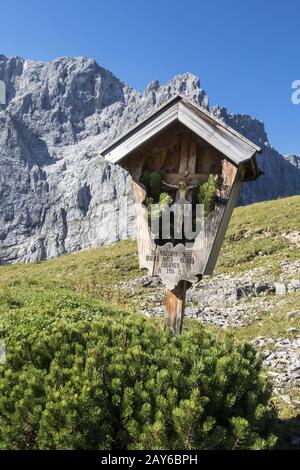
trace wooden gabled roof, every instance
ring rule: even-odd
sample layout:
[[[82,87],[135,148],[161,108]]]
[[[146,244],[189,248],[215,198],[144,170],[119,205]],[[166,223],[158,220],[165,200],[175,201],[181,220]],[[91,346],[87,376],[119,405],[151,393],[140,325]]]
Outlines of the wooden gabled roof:
[[[122,136],[118,138],[101,152],[107,161],[114,163],[119,163],[128,155],[140,147],[156,135],[174,123],[179,122],[204,140],[218,150],[236,165],[246,164],[248,161],[247,167],[251,166],[252,170],[248,175],[248,179],[253,179],[259,175],[259,171],[256,164],[255,156],[261,149],[255,144],[217,118],[205,109],[192,103],[180,95],[177,95],[153,113],[143,121],[134,127]]]

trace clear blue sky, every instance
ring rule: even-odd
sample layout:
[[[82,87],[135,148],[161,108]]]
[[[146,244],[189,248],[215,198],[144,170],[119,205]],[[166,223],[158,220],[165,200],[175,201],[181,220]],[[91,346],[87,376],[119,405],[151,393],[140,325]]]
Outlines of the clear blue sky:
[[[300,107],[291,103],[291,83],[300,78],[300,0],[152,0],[148,2],[141,0],[2,0],[0,4],[0,52],[8,56],[18,55],[29,59],[46,60],[62,56],[90,56],[131,86],[141,90],[154,78],[163,83],[176,74],[188,71],[200,76],[202,86],[210,97],[210,104],[220,104],[235,112],[248,113],[264,121],[272,144],[283,153],[300,153]]]

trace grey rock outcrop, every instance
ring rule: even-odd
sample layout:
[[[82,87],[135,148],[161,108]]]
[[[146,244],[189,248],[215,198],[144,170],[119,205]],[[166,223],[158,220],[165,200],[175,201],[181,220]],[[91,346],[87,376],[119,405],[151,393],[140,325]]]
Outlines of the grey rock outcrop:
[[[0,79],[6,83],[6,105],[0,105],[0,263],[34,261],[53,257],[78,250],[109,243],[132,236],[132,208],[130,202],[125,196],[130,195],[130,180],[125,171],[104,161],[100,154],[102,148],[173,96],[179,93],[185,95],[195,103],[208,109],[208,99],[197,77],[191,74],[183,74],[162,85],[155,81],[151,82],[141,95],[89,58],[61,58],[48,62],[33,62],[17,57],[9,59],[0,55]],[[266,170],[266,175],[256,182],[245,185],[239,203],[244,204],[291,194],[300,194],[299,168],[285,159],[270,146],[262,123],[250,117],[230,114],[223,108],[212,108],[214,113],[263,147],[260,163]]]
[[[296,168],[300,169],[300,155],[285,155],[284,157],[286,161],[287,161],[293,165],[297,167]]]

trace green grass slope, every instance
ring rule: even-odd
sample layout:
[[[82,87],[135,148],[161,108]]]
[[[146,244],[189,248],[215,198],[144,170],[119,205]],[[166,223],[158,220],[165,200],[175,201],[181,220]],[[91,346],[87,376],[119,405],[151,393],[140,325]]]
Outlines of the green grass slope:
[[[65,290],[76,292],[109,302],[118,306],[127,306],[132,304],[132,300],[119,293],[117,283],[140,277],[143,273],[139,270],[135,241],[126,241],[115,244],[81,252],[40,263],[0,266],[0,289],[1,295],[10,291],[34,290],[59,292]],[[299,244],[289,241],[288,236],[291,232],[300,232],[300,196],[269,202],[256,204],[235,209],[220,255],[216,273],[239,273],[257,267],[265,268],[269,272],[277,276],[281,273],[281,266],[284,261],[300,260]]]

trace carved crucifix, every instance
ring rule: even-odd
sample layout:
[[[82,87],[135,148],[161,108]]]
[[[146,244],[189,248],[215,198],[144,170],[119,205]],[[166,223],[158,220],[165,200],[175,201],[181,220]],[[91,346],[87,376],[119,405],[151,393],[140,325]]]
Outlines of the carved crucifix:
[[[179,160],[179,168],[178,173],[165,173],[163,183],[166,186],[177,190],[176,198],[176,202],[181,204],[181,223],[183,224],[184,211],[185,205],[192,202],[188,200],[190,190],[199,184],[207,180],[207,175],[196,173],[197,161],[197,145],[195,140],[191,139],[190,134],[184,132],[182,139]],[[177,284],[175,288],[167,291],[166,304],[165,326],[169,328],[173,334],[181,333],[185,304],[186,291],[190,285],[187,281],[183,280]]]
[[[166,186],[173,189],[177,189],[178,195],[177,199],[176,197],[176,202],[181,203],[181,205],[183,205],[187,202],[189,202],[187,198],[188,194],[190,190],[197,186],[197,184],[193,185],[187,185],[185,181],[179,181],[177,185],[174,181],[174,184],[167,183],[164,179],[162,183]]]

